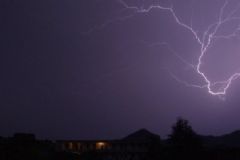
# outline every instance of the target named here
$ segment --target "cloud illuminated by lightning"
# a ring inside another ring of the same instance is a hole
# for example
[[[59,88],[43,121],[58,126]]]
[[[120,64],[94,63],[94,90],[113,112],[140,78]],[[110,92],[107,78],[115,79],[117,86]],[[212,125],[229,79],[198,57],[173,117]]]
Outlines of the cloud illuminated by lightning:
[[[163,45],[165,46],[184,63],[192,68],[203,79],[205,84],[201,85],[191,84],[185,81],[181,80],[176,76],[170,72],[169,72],[172,77],[179,82],[184,84],[189,87],[206,88],[209,94],[219,96],[224,96],[229,88],[233,81],[240,77],[240,72],[237,72],[231,75],[227,80],[221,81],[212,82],[205,73],[201,69],[203,62],[203,58],[207,53],[214,39],[229,39],[237,36],[240,31],[240,17],[234,15],[240,9],[240,3],[236,6],[234,10],[233,10],[225,16],[225,8],[229,5],[230,1],[226,0],[221,7],[219,12],[217,21],[209,25],[205,31],[203,32],[202,36],[199,36],[197,30],[196,32],[192,26],[192,23],[189,25],[181,21],[174,9],[173,4],[169,7],[164,6],[158,3],[151,5],[147,7],[142,7],[129,5],[126,1],[122,0],[115,0],[122,5],[123,10],[127,10],[132,11],[132,14],[122,17],[110,20],[98,27],[98,28],[102,28],[109,24],[116,22],[114,21],[124,20],[133,17],[135,14],[148,13],[155,9],[161,10],[170,14],[177,24],[190,32],[200,46],[200,54],[198,57],[198,63],[195,65],[189,63],[177,54],[170,46],[170,45],[164,42],[149,44],[149,46],[159,45]],[[225,35],[219,35],[217,34],[221,26],[232,21],[239,21],[238,27],[235,28],[232,33]],[[215,92],[213,88],[215,86],[220,86]],[[97,28],[97,26],[88,31],[91,32]]]

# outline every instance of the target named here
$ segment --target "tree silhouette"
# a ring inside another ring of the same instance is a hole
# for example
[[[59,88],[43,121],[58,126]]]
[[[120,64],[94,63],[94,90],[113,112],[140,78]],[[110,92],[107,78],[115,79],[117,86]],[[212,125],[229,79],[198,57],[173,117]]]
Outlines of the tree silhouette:
[[[179,149],[189,149],[193,150],[194,149],[199,149],[200,146],[201,148],[201,141],[199,136],[197,135],[189,124],[187,120],[180,118],[178,118],[176,124],[174,124],[172,128],[172,132],[169,136],[169,140],[170,144]]]

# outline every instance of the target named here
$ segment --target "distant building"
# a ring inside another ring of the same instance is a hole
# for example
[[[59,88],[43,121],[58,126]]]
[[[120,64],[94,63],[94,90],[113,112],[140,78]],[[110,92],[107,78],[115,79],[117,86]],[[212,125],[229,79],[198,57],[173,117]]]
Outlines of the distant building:
[[[75,153],[79,154],[90,153],[98,153],[105,157],[107,159],[139,159],[143,159],[143,157],[146,157],[148,153],[152,150],[153,144],[160,144],[160,137],[157,135],[153,134],[148,131],[144,129],[142,129],[122,139],[118,140],[58,140],[57,143],[57,148],[59,151],[63,151]]]

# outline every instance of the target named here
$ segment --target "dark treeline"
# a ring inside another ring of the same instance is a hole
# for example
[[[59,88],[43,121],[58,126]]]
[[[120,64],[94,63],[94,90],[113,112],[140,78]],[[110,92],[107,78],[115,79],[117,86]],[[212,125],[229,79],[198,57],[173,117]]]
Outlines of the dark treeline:
[[[100,152],[96,150],[89,151],[82,153],[77,153],[69,151],[62,151],[56,149],[56,143],[51,141],[45,140],[36,140],[34,134],[15,134],[13,137],[7,138],[0,137],[0,160],[70,160],[177,160],[181,159],[192,160],[240,160],[240,132],[238,131],[232,133],[227,135],[217,137],[209,136],[202,136],[197,134],[192,128],[189,124],[187,120],[180,118],[176,122],[172,127],[172,131],[166,140],[161,140],[159,136],[153,136],[150,140],[147,147],[147,151],[141,156],[137,156],[136,153],[131,153],[127,151],[119,153],[114,152],[107,152],[103,150]],[[126,139],[131,140],[143,132],[139,132],[131,136],[126,137]],[[117,155],[121,153],[121,156]]]

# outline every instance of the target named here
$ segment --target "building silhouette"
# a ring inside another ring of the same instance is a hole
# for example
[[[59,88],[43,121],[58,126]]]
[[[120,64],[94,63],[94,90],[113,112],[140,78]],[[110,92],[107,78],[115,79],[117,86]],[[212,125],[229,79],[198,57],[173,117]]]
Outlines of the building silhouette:
[[[144,159],[148,157],[151,152],[155,149],[152,148],[157,147],[159,147],[160,143],[160,136],[154,134],[144,129],[142,129],[122,139],[116,140],[58,140],[56,143],[57,148],[59,151],[63,151],[70,152],[82,155],[91,154],[91,156],[96,155],[96,156],[100,156],[105,159]]]

